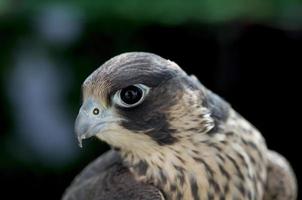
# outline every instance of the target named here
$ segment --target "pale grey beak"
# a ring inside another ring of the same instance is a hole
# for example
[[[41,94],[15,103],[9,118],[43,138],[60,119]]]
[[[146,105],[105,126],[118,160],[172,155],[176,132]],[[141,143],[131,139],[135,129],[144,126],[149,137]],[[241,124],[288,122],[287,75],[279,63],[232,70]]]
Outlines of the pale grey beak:
[[[75,124],[75,130],[76,134],[79,144],[80,147],[82,147],[82,140],[93,136],[92,132],[89,131],[93,125],[91,123],[88,116],[86,116],[86,113],[82,113],[84,112],[80,110],[80,111],[76,119]]]
[[[79,144],[80,147],[82,147],[82,140],[93,136],[98,133],[98,132],[104,124],[104,119],[105,109],[100,106],[97,102],[92,99],[88,99],[83,102],[83,104],[80,109],[77,117],[75,123],[75,131]],[[94,109],[98,109],[98,113],[96,114],[92,113]]]
[[[115,117],[114,117],[110,111],[110,108],[109,110],[102,107],[97,103],[91,99],[87,99],[83,104],[79,112],[75,122],[75,131],[79,144],[80,147],[82,147],[82,140],[85,139],[89,138],[107,130],[108,132],[108,127],[110,127],[109,125],[113,123],[118,122],[122,119],[121,118]],[[94,109],[98,109],[98,112],[94,114],[93,111]]]

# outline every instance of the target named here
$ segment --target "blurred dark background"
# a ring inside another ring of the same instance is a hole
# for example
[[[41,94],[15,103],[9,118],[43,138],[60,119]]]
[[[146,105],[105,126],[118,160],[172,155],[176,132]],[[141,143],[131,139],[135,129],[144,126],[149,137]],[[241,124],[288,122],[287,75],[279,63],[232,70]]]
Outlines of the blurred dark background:
[[[299,179],[302,180],[301,163],[301,100],[302,34],[302,2],[298,0],[190,0],[184,1],[176,0],[146,1],[132,0],[110,1],[96,1],[76,0],[72,1],[0,0],[0,162],[1,199],[59,199],[74,176],[88,163],[108,149],[107,145],[93,139],[84,142],[84,148],[79,148],[73,132],[73,123],[80,105],[80,87],[85,78],[106,60],[118,54],[129,51],[144,51],[156,53],[177,63],[190,74],[195,74],[203,84],[229,101],[233,107],[255,125],[264,135],[270,148],[282,153],[291,163]]]

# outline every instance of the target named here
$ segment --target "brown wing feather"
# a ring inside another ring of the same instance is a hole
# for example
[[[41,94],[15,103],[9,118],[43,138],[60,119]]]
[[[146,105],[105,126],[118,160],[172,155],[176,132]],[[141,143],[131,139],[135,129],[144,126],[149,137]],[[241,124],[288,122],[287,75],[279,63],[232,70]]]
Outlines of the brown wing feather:
[[[66,190],[63,196],[62,200],[131,200],[160,200],[164,199],[160,191],[156,187],[136,181],[133,176],[128,169],[123,166],[120,158],[117,152],[111,150],[98,158],[90,164],[75,178],[71,184]]]
[[[296,200],[297,198],[297,185],[294,173],[289,164],[283,156],[275,152],[271,151],[270,150],[268,157],[269,161],[267,170],[267,180],[266,191],[264,196],[264,200]]]

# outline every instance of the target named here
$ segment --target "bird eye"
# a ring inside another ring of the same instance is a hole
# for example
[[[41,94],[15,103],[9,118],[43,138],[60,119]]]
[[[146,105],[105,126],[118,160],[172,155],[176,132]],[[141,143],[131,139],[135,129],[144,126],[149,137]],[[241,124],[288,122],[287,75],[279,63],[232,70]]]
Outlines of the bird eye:
[[[113,98],[113,101],[120,106],[130,108],[128,107],[133,107],[141,103],[144,99],[148,92],[150,88],[144,85],[140,84],[135,84],[137,85],[132,85],[124,88],[116,92],[116,93]]]
[[[98,108],[94,108],[93,110],[93,114],[96,115],[98,115],[100,111],[99,110]]]

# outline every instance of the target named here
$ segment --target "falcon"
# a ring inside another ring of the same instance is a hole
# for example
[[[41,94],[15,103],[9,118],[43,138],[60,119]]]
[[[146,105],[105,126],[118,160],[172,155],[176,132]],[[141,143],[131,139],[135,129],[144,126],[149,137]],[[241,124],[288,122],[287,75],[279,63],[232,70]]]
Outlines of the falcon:
[[[195,76],[186,74],[176,63],[151,53],[133,52],[122,54],[112,58],[91,74],[82,84],[83,102],[75,123],[75,132],[81,147],[83,139],[95,137],[109,144],[112,148],[90,164],[77,176],[66,190],[62,200],[182,200],[273,200],[295,200],[297,196],[297,188],[295,176],[289,164],[284,157],[277,153],[268,149],[264,139],[259,131],[232,108],[228,103],[201,84]]]

